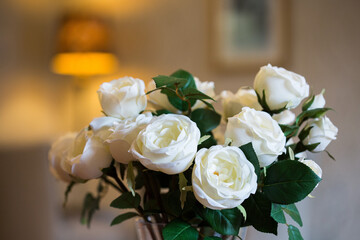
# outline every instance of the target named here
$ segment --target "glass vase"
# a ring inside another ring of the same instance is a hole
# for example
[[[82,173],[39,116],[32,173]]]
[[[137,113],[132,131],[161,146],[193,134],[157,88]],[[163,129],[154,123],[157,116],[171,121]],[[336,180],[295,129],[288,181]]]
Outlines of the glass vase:
[[[162,223],[155,223],[145,222],[143,218],[138,218],[135,223],[137,235],[137,239],[140,240],[163,240],[162,235],[162,231],[166,224]],[[245,240],[247,230],[246,226],[245,228],[240,228],[239,232],[238,237],[226,235],[222,235],[215,232],[209,228],[199,228],[198,231],[204,235],[207,236],[212,236],[219,237],[224,240],[233,240],[241,238],[239,239]],[[199,238],[200,240],[204,238],[200,235]]]

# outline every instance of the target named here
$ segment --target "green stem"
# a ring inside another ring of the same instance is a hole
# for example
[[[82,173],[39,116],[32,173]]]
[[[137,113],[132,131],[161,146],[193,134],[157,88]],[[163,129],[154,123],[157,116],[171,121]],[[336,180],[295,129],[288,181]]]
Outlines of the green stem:
[[[168,219],[167,215],[165,211],[165,209],[162,202],[160,192],[160,188],[159,183],[158,185],[150,175],[146,172],[144,172],[144,175],[148,183],[149,183],[150,189],[159,205],[160,208],[162,213],[164,222],[167,223],[168,223]]]

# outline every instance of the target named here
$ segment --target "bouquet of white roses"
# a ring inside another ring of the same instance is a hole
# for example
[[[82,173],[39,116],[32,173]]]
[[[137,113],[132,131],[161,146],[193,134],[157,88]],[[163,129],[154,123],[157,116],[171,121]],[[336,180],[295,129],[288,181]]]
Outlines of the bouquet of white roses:
[[[321,180],[322,172],[320,167],[306,156],[306,151],[315,152],[325,151],[328,144],[335,139],[338,131],[325,114],[330,108],[325,107],[324,91],[314,96],[309,96],[309,86],[302,76],[284,69],[269,65],[261,68],[255,78],[254,88],[240,88],[236,94],[224,90],[220,95],[223,107],[223,115],[217,113],[212,104],[215,98],[214,83],[200,81],[184,70],[179,70],[169,76],[161,75],[153,78],[146,94],[144,81],[130,77],[126,77],[102,84],[97,92],[105,116],[96,118],[85,128],[78,133],[65,135],[56,141],[49,152],[50,170],[59,179],[69,183],[65,198],[74,186],[92,180],[98,181],[97,194],[89,193],[85,196],[81,220],[89,226],[92,215],[98,208],[107,186],[114,187],[121,194],[110,205],[115,208],[130,210],[114,218],[111,225],[118,224],[133,217],[139,216],[147,222],[163,223],[162,238],[166,240],[175,239],[222,239],[199,229],[209,228],[219,234],[237,236],[241,227],[252,226],[259,231],[276,234],[279,223],[288,225],[289,239],[302,239],[300,232],[295,226],[286,224],[285,212],[302,227],[302,222],[295,203],[307,197]],[[291,110],[302,104],[301,113],[296,116]],[[226,125],[226,130],[221,133],[221,125]],[[149,227],[150,234],[155,235]]]

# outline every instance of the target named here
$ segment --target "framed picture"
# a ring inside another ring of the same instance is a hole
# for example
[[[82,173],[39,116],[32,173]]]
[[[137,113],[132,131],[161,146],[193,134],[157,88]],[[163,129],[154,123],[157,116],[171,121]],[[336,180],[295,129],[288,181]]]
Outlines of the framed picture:
[[[289,6],[286,0],[212,0],[210,3],[210,56],[211,61],[218,67],[228,70],[252,70],[266,64],[270,63],[273,65],[286,65],[290,55],[289,50]]]

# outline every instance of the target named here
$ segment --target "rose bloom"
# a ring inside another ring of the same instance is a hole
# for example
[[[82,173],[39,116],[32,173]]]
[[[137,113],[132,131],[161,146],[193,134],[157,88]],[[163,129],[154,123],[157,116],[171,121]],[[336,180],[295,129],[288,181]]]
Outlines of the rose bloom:
[[[197,147],[200,137],[200,131],[195,122],[191,121],[187,116],[172,114],[165,114],[156,118],[144,129],[140,132],[131,147],[131,152],[135,158],[139,160],[144,166],[151,170],[163,172],[167,174],[175,174],[183,172],[190,167],[197,151]]]
[[[310,131],[308,136],[303,140],[304,145],[309,145],[317,143],[321,143],[312,151],[317,152],[324,151],[331,141],[336,139],[336,136],[338,132],[338,128],[332,123],[328,117],[324,116],[320,118],[310,121],[305,128],[312,127]]]
[[[138,115],[137,117],[129,118],[118,122],[114,124],[114,126],[109,129],[112,132],[106,140],[107,143],[109,143],[110,151],[115,161],[126,164],[135,159],[129,151],[132,143],[137,137],[138,133],[148,125],[153,118],[152,114],[150,112],[146,112],[146,113]]]
[[[65,160],[66,159],[73,144],[76,136],[76,133],[69,133],[65,135],[56,140],[52,145],[50,150],[48,154],[49,164],[50,170],[53,175],[56,179],[61,180],[65,182],[71,182],[72,180],[71,176],[65,171],[61,168],[61,162]]]
[[[221,94],[222,103],[223,109],[223,115],[224,119],[226,119],[233,116],[237,114],[241,111],[243,107],[249,107],[258,110],[262,110],[262,108],[258,102],[257,96],[255,90],[253,89],[243,87],[245,88],[239,88],[235,95],[229,91],[223,91]]]
[[[323,95],[324,95],[324,89],[322,92],[314,97],[314,100],[310,107],[307,109],[310,110],[318,108],[323,108],[325,106],[326,102],[326,101]]]
[[[145,85],[143,81],[139,79],[130,77],[126,77],[101,84],[99,90],[97,91],[102,108],[106,115],[123,119],[136,116],[142,111],[146,108],[147,103],[147,99],[145,93]]]
[[[228,119],[227,127],[225,133],[225,138],[230,138],[232,141],[232,145],[238,147],[251,142],[258,158],[261,168],[269,165],[276,160],[278,156],[285,152],[285,146],[286,138],[278,124],[268,113],[261,111],[257,111],[248,107],[244,107],[240,113]]]
[[[293,124],[296,118],[296,115],[292,112],[289,110],[285,110],[280,113],[276,114],[275,114],[271,117],[280,124],[286,125],[290,125]]]
[[[266,101],[270,109],[274,110],[282,108],[286,106],[288,108],[296,108],[300,104],[302,100],[309,96],[309,86],[306,82],[305,78],[300,75],[287,70],[283,68],[274,67],[269,64],[267,66],[263,66],[257,74],[255,78],[254,84],[254,88],[257,93],[263,98],[263,92],[265,89]]]
[[[108,146],[104,142],[111,132],[108,130],[112,125],[120,119],[109,117],[102,117],[100,118],[95,118],[90,124],[90,129],[86,128],[80,131],[76,137],[67,157],[62,163],[62,168],[68,173],[79,179],[85,180],[99,178],[102,174],[102,169],[110,166],[112,159]]]
[[[196,198],[201,204],[209,208],[217,210],[233,208],[238,206],[252,194],[256,193],[257,185],[257,177],[253,166],[250,161],[247,160],[243,152],[237,147],[226,147],[219,145],[213,146],[209,149],[202,148],[196,155],[192,176],[193,191]]]

